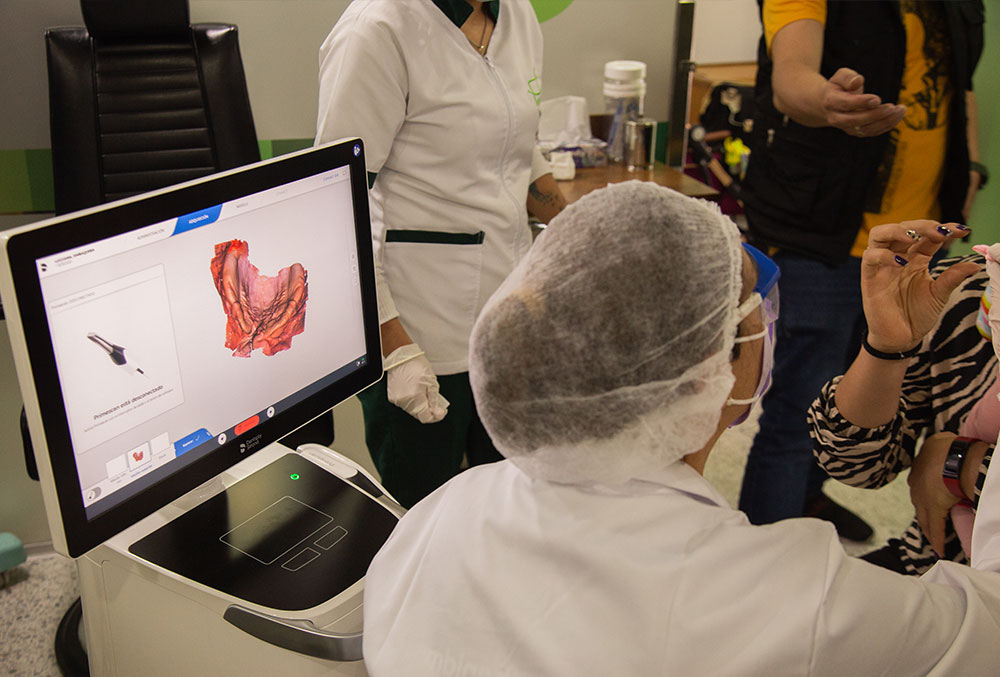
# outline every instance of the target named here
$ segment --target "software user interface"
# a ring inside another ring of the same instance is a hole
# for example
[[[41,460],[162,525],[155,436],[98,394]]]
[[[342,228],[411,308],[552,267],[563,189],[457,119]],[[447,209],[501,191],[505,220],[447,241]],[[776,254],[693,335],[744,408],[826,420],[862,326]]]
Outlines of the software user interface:
[[[42,258],[36,262],[81,490],[88,517],[96,515],[254,427],[364,363],[365,349],[350,168],[343,167],[260,192]],[[253,446],[253,434],[242,439]]]

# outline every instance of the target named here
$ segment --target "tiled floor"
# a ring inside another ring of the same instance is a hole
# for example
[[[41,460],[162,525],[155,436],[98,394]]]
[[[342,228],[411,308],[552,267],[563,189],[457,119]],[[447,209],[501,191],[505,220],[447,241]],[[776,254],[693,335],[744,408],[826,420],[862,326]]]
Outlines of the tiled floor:
[[[53,640],[58,622],[77,594],[75,565],[59,555],[32,556],[26,564],[14,571],[14,583],[8,588],[0,591],[0,674],[13,677],[59,675],[53,649]],[[845,549],[852,554],[861,554],[883,543],[888,537],[898,535],[912,519],[913,512],[904,475],[889,486],[877,491],[855,489],[831,482],[827,483],[826,490],[831,497],[860,514],[875,528],[875,534],[869,543],[858,544],[844,541]],[[706,475],[732,505],[736,504],[746,456],[755,428],[753,420],[724,434],[709,460]]]
[[[876,531],[868,542],[858,543],[842,540],[845,550],[852,555],[860,555],[882,545],[891,537],[898,537],[914,518],[914,510],[910,501],[907,480],[908,471],[904,471],[888,486],[875,490],[853,488],[834,481],[826,481],[824,491],[833,499],[863,517]],[[751,419],[740,426],[726,432],[716,446],[709,458],[704,474],[733,506],[737,505],[742,476],[750,445],[757,428],[755,421]]]

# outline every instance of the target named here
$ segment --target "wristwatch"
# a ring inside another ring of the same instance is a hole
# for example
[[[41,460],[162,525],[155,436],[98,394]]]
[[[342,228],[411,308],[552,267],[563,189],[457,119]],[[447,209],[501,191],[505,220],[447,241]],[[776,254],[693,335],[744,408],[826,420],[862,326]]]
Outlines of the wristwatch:
[[[969,164],[970,171],[976,171],[980,176],[980,182],[978,188],[980,190],[986,186],[989,176],[989,172],[986,166],[980,162],[972,161]]]
[[[971,444],[978,441],[974,438],[958,436],[952,441],[942,469],[942,479],[945,485],[952,494],[960,499],[960,502],[971,506],[972,502],[965,494],[961,486],[960,479],[963,466]]]

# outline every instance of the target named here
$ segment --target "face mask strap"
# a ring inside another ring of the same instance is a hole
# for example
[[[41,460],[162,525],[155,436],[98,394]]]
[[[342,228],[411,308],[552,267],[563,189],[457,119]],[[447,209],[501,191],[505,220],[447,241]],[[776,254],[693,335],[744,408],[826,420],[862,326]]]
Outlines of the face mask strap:
[[[745,336],[737,337],[734,339],[734,343],[743,343],[748,342],[762,338],[767,334],[769,330],[767,326],[763,330],[754,334]]]
[[[761,366],[761,373],[758,377],[758,381],[753,397],[739,399],[729,398],[725,405],[753,405],[763,396],[769,387],[773,368],[773,337],[770,326],[766,326],[763,331],[750,336],[738,337],[733,342],[744,342],[761,338],[765,340],[763,360]],[[730,424],[731,428],[745,421],[749,416],[749,409]]]
[[[737,315],[737,322],[739,322],[746,318],[753,309],[761,305],[763,300],[759,292],[754,291],[736,309]]]
[[[750,296],[739,305],[737,309],[737,317],[739,322],[746,318],[752,311],[763,303],[763,299],[759,292],[752,292]],[[757,333],[745,336],[739,336],[734,339],[734,343],[744,343],[762,338],[768,331],[766,323],[764,329]]]

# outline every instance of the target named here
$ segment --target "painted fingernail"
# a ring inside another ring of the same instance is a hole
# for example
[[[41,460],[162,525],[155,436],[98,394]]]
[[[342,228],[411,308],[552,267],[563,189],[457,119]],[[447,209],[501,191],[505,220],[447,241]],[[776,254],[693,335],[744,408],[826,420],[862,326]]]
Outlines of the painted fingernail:
[[[955,228],[962,231],[969,231],[971,230],[968,226],[961,224],[956,224]]]
[[[895,258],[896,263],[900,265],[900,266],[904,266],[908,264],[907,260],[900,256],[896,255]]]
[[[940,233],[944,235],[949,235],[953,232],[950,229],[944,226],[938,226],[936,230]]]
[[[920,239],[921,235],[912,229],[907,229],[905,232],[906,235],[915,241]]]

